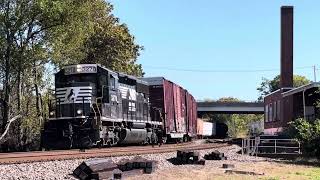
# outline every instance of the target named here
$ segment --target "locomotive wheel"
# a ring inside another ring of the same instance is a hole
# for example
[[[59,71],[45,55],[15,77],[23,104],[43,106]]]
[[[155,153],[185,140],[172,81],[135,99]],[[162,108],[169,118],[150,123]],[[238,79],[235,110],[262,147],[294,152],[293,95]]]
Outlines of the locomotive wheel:
[[[188,136],[184,136],[183,138],[183,142],[188,142]]]
[[[70,149],[72,148],[72,144],[73,142],[71,137],[65,137],[60,141],[61,142],[56,144],[56,145],[57,146],[52,149],[58,148],[56,149]],[[45,148],[47,149],[51,149],[50,146],[49,148]]]
[[[163,138],[163,142],[161,143],[166,144],[167,142],[167,138]]]
[[[99,148],[103,148],[104,146],[104,140],[102,138],[97,144],[98,149]]]
[[[147,137],[146,139],[146,143],[144,144],[151,144],[151,138]]]
[[[112,147],[112,143],[109,141],[108,140],[106,147],[111,148]]]
[[[83,148],[91,148],[93,145],[93,143],[89,136],[87,136],[80,139],[80,147]]]
[[[71,136],[70,138],[66,138],[66,149],[71,149],[72,148],[72,144],[73,142]]]
[[[151,138],[150,143],[154,145],[158,143],[158,139],[156,134],[154,132],[151,136]]]

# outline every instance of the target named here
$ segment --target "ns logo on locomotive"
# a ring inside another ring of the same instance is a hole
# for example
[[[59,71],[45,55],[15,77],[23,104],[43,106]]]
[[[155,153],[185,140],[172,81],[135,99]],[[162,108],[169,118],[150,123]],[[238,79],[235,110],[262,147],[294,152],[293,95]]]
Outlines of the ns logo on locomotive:
[[[150,96],[148,82],[138,78],[117,72],[112,71],[98,64],[80,64],[65,67],[55,74],[55,98],[50,104],[49,111],[49,118],[45,123],[42,133],[41,139],[42,147],[50,149],[88,148],[94,146],[111,146],[117,144],[141,144],[156,143],[163,140],[165,141],[169,132],[165,132],[165,114],[164,109],[150,106],[149,97]]]

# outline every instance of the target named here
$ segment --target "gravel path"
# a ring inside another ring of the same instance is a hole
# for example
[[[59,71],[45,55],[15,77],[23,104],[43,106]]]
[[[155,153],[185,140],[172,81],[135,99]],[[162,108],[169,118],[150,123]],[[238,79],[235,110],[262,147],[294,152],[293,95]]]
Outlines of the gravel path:
[[[25,163],[21,164],[0,165],[0,179],[3,180],[8,179],[12,180],[21,179],[76,179],[71,175],[73,171],[84,159],[78,159],[76,160],[50,161],[46,162]],[[220,166],[224,163],[229,162],[257,162],[266,161],[269,159],[259,157],[243,156],[237,153],[241,148],[235,145],[234,145],[229,147],[215,148],[214,150],[218,150],[226,154],[224,155],[229,159],[226,161],[206,161],[206,167],[216,166]],[[175,152],[170,153],[156,154],[144,155],[141,156],[150,160],[157,160],[157,172],[162,170],[171,169],[178,166],[176,166],[170,163],[167,159],[177,156]],[[124,158],[130,159],[135,156],[123,156],[121,157],[109,157],[112,161],[117,162]],[[201,157],[202,157],[207,153],[212,152],[213,149],[208,150],[199,150]],[[178,168],[192,167],[195,166],[186,165],[182,165]],[[195,167],[199,168],[200,166]]]

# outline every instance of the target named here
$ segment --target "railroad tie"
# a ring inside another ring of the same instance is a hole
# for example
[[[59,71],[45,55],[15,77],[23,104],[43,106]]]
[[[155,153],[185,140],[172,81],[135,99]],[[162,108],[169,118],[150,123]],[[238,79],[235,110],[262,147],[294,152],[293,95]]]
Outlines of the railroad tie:
[[[154,172],[156,167],[156,162],[154,161],[148,160],[139,156],[138,156],[130,160],[128,159],[122,159],[119,163],[115,164],[109,159],[94,159],[82,162],[73,172],[73,175],[78,178],[82,180],[95,179],[93,180],[106,179],[122,179],[126,177],[144,174],[150,174]]]

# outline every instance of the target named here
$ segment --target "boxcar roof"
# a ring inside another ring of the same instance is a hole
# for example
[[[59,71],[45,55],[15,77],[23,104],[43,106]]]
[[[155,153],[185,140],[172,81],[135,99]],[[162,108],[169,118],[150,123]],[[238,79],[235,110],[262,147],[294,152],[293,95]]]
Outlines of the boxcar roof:
[[[147,82],[149,86],[150,85],[162,85],[165,78],[163,77],[142,77],[144,78],[139,78],[142,80]]]

